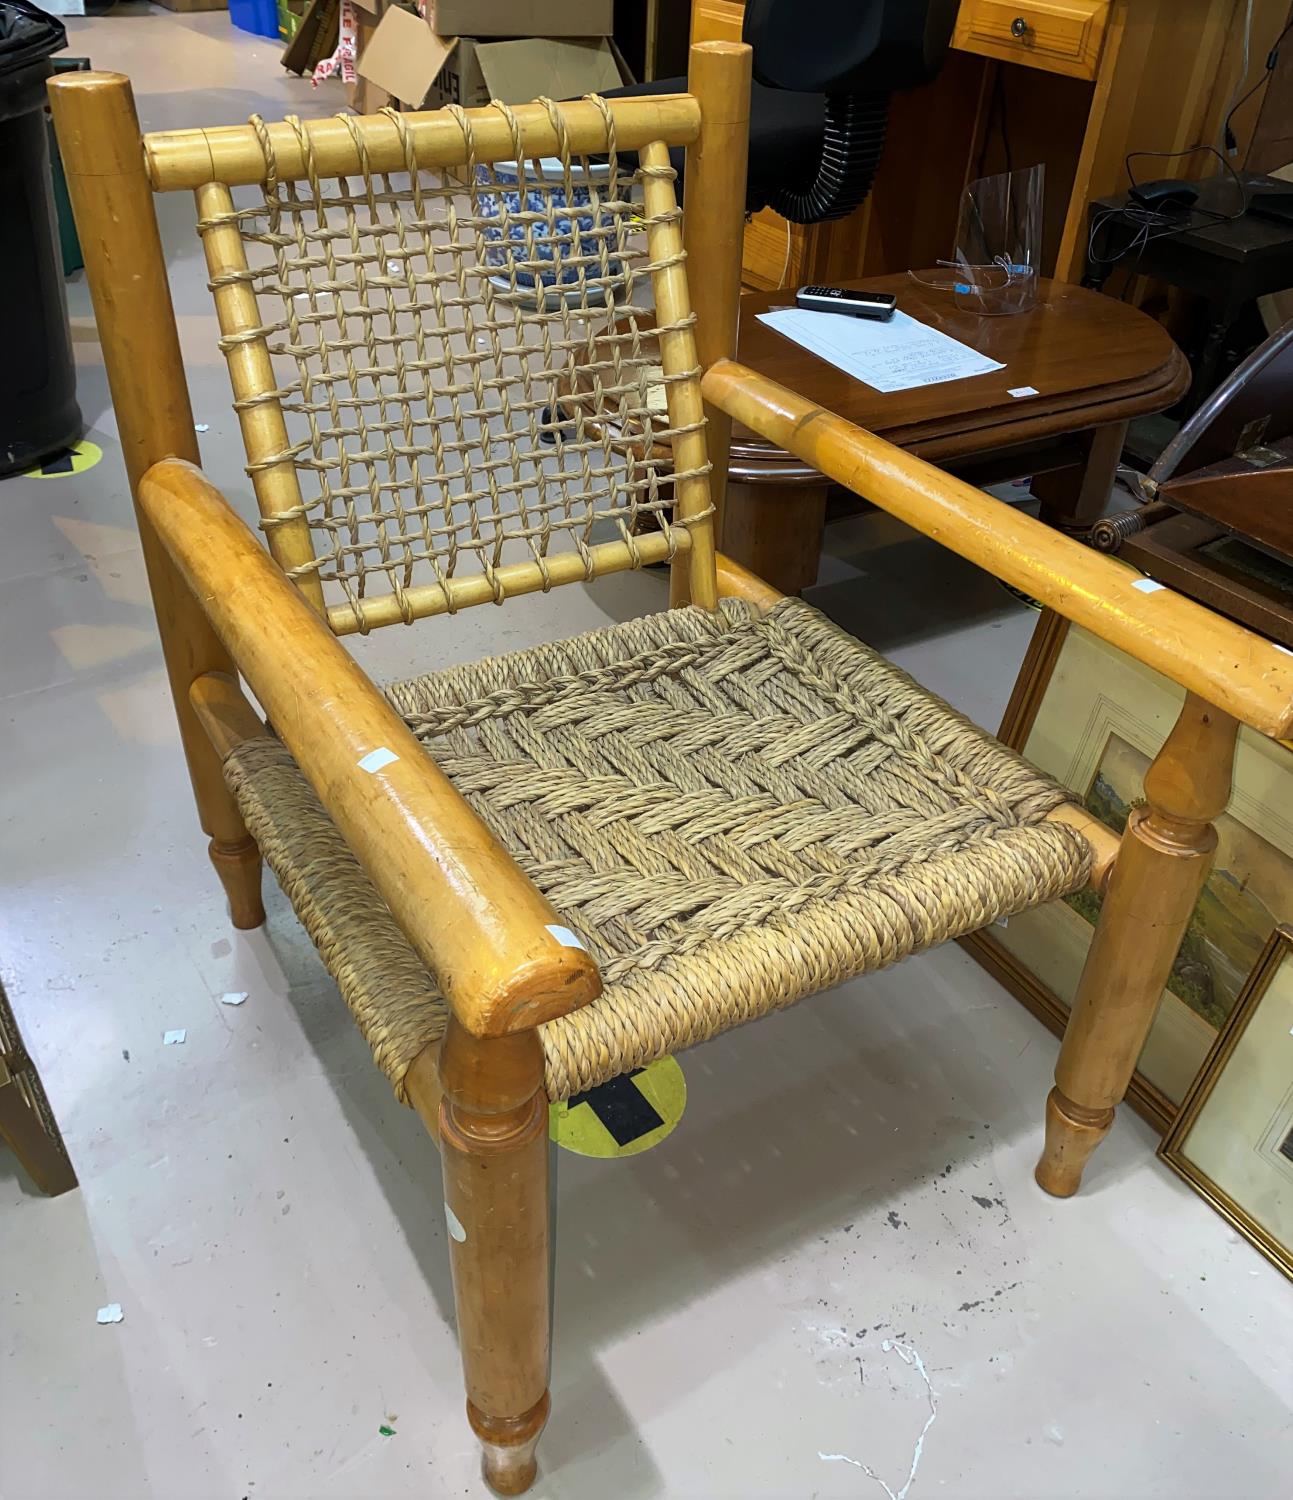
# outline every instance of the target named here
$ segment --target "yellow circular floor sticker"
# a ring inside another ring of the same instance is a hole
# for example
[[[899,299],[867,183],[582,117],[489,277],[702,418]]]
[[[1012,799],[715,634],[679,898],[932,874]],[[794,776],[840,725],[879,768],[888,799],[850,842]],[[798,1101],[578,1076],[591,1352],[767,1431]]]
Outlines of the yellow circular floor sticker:
[[[102,448],[87,440],[78,443],[71,448],[47,458],[41,465],[24,472],[26,477],[43,478],[54,478],[80,474],[94,467],[102,457]]]
[[[558,1145],[577,1154],[604,1159],[635,1155],[651,1148],[671,1133],[681,1118],[686,1104],[686,1085],[682,1069],[673,1057],[666,1057],[550,1107],[550,1135]]]

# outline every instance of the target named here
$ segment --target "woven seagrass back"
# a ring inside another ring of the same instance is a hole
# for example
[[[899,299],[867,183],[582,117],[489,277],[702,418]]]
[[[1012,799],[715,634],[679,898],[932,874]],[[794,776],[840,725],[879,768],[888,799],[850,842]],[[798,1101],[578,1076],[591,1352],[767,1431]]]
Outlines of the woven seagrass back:
[[[202,241],[262,525],[275,558],[340,634],[439,613],[690,552],[697,528],[709,528],[708,464],[677,201],[665,141],[646,142],[630,156],[617,139],[615,106],[594,97],[585,102],[377,117],[338,117],[351,140],[337,169],[336,121],[253,125],[264,177],[255,187],[212,181],[196,188]]]

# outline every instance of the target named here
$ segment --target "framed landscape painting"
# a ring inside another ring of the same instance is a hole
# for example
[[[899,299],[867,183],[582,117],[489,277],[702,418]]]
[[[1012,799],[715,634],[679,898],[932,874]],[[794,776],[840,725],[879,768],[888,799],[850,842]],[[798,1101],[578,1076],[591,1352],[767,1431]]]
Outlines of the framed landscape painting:
[[[1293,927],[1280,926],[1265,947],[1158,1154],[1285,1274],[1293,1278]]]
[[[1192,917],[1129,1092],[1131,1103],[1161,1129],[1167,1129],[1279,923],[1293,921],[1293,749],[1241,727],[1230,808],[1217,820],[1218,848],[1214,866]],[[1080,796],[1088,810],[1121,835],[1129,812],[1141,799],[1144,773],[1172,727],[1185,696],[1178,686],[1052,613],[1043,612],[1000,731],[1000,739]],[[1011,991],[1058,1032],[1066,1020],[1100,908],[1100,897],[1087,891],[1016,917],[965,940],[966,945]]]

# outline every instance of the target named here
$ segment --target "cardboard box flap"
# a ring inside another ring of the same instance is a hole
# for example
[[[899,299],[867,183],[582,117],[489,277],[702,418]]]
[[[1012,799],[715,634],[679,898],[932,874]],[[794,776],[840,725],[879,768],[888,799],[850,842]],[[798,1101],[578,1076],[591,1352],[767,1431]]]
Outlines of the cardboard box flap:
[[[476,43],[478,66],[491,97],[508,104],[526,103],[542,95],[559,101],[619,87],[623,80],[616,60],[605,38],[574,40],[545,38]]]
[[[422,18],[398,7],[388,8],[373,33],[357,65],[358,74],[413,109],[422,104],[429,89],[457,43],[457,37],[444,38],[434,33]]]
[[[432,28],[444,34],[457,34],[478,37],[538,37],[567,36],[590,37],[610,34],[613,29],[613,0],[427,0],[426,17]]]
[[[615,0],[427,0],[426,17],[433,30],[463,36],[609,36],[615,26]]]

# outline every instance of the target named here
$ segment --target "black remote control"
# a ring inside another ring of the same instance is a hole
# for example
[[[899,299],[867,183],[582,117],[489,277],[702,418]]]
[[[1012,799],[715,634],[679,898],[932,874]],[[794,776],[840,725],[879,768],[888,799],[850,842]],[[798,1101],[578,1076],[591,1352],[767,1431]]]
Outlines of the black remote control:
[[[897,301],[893,294],[871,292],[841,287],[815,285],[802,287],[796,292],[796,306],[801,309],[885,321],[892,317]]]

